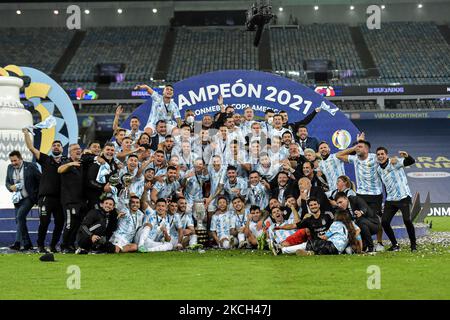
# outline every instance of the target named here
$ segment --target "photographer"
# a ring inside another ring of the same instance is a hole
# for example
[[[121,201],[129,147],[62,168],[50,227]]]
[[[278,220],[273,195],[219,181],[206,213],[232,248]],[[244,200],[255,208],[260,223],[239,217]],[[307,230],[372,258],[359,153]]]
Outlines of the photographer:
[[[115,209],[115,202],[111,197],[106,197],[101,201],[99,209],[92,209],[88,212],[81,225],[77,235],[77,241],[79,248],[76,253],[81,254],[86,253],[91,250],[109,253],[115,253],[115,246],[108,241],[117,226],[117,217]]]

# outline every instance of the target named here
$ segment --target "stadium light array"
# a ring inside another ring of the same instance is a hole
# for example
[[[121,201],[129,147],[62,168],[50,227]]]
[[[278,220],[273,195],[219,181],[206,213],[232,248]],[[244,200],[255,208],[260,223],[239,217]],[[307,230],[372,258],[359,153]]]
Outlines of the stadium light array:
[[[384,10],[386,6],[385,5],[381,5],[381,9]]]
[[[155,8],[153,8],[152,12],[155,13],[157,13],[159,11]]]
[[[423,6],[420,2],[418,5],[419,10],[420,9],[424,7]]]
[[[350,7],[350,10],[354,10],[355,8],[352,4]]]
[[[319,6],[315,5],[317,6],[314,6],[314,10],[317,11],[319,10]]]
[[[282,12],[283,12],[284,8],[283,10],[283,7],[279,7],[279,11]]]
[[[53,11],[54,15],[58,15],[59,13],[59,11],[57,10],[55,10]]]
[[[83,12],[87,15],[90,14],[90,10],[87,9]]]
[[[16,13],[18,15],[22,14],[21,10],[17,10]]]
[[[124,13],[123,12],[123,11],[120,7],[118,10],[117,8],[117,13],[120,14]]]

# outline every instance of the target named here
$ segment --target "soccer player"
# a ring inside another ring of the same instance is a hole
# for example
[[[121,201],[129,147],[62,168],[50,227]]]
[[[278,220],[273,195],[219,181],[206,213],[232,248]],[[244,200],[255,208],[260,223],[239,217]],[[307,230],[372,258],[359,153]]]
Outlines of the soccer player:
[[[212,165],[208,165],[208,174],[210,178],[210,193],[209,197],[205,201],[205,206],[209,212],[214,212],[216,209],[216,197],[222,193],[226,178],[226,174],[227,172],[226,167],[222,165],[222,161],[220,155],[216,155],[212,157]]]
[[[354,147],[341,151],[336,154],[337,158],[345,162],[354,164],[357,186],[356,194],[364,200],[380,218],[382,214],[382,202],[383,198],[382,194],[383,190],[382,186],[382,182],[379,174],[377,168],[378,167],[376,154],[369,152],[371,146],[368,141],[364,140],[365,136],[363,133],[356,138],[358,142]],[[377,251],[384,251],[384,247],[382,243],[382,228],[380,222],[377,237],[378,242],[375,249]],[[356,151],[356,155],[352,155],[350,154]]]
[[[228,166],[227,171],[227,178],[224,185],[224,190],[227,197],[230,200],[237,196],[243,196],[247,195],[245,193],[247,189],[247,183],[245,179],[237,175],[237,168],[233,166]]]
[[[181,181],[181,185],[184,189],[184,196],[187,202],[187,212],[191,214],[195,211],[194,204],[204,206],[204,201],[203,186],[205,182],[209,180],[209,177],[203,161],[201,158],[197,158],[194,162],[194,168],[186,173],[184,177]]]
[[[301,249],[300,245],[310,239],[320,239],[320,236],[324,235],[325,233],[333,222],[334,218],[333,214],[329,211],[321,212],[319,201],[315,198],[310,197],[307,203],[310,213],[305,215],[303,219],[295,224],[289,224],[274,228],[277,229],[289,230],[294,229],[298,230],[294,234],[286,238],[281,244],[281,246],[275,243],[272,250],[275,256],[281,252],[287,254],[292,254]]]
[[[186,212],[187,204],[185,197],[180,197],[177,202],[178,206],[178,211],[175,215],[175,219],[178,230],[178,244],[181,244],[182,247],[185,248],[189,245],[190,246],[197,244],[197,235],[195,234],[194,223],[192,215]],[[177,245],[177,249],[181,246]]]
[[[182,196],[182,193],[180,192],[181,186],[177,179],[177,169],[173,166],[169,166],[167,169],[167,174],[163,181],[157,181],[154,185],[151,195],[151,199],[153,203],[156,203],[157,199],[162,198],[167,200],[170,198]]]
[[[132,141],[135,142],[138,140],[143,131],[140,130],[140,121],[138,117],[134,116],[130,118],[130,130],[125,129],[125,136],[127,136],[131,137]],[[113,131],[115,131],[119,129],[124,129],[119,127],[119,120],[120,116],[123,112],[123,107],[120,105],[116,108],[115,115],[113,122],[113,128],[112,126]]]
[[[319,160],[319,169],[325,176],[329,186],[329,190],[332,191],[336,188],[337,181],[340,176],[345,176],[345,172],[344,165],[343,161],[342,161],[336,157],[336,154],[332,154],[328,144],[324,141],[319,143],[318,150],[323,160]]]
[[[138,252],[148,252],[169,251],[173,249],[172,237],[170,235],[170,231],[175,222],[174,216],[168,214],[168,207],[165,199],[157,199],[156,204],[156,209],[152,210],[150,207],[145,205],[145,201],[143,201],[146,218],[146,222],[139,236],[138,243]]]
[[[246,200],[250,205],[254,205],[260,208],[264,208],[268,206],[270,194],[270,184],[265,180],[261,180],[261,177],[258,171],[251,171],[249,177],[250,186],[247,188],[246,195]]]
[[[228,203],[227,198],[223,196],[219,196],[217,200],[217,206],[218,208],[215,214],[212,216],[210,230],[210,234],[215,242],[220,248],[227,249],[231,249],[231,229],[234,227],[232,223],[233,219],[231,215],[228,211]]]
[[[110,241],[116,246],[115,251],[116,253],[121,252],[133,252],[137,251],[138,247],[135,241],[135,237],[140,228],[143,226],[144,218],[144,213],[140,209],[140,200],[137,196],[133,195],[130,198],[129,206],[129,210],[124,208],[125,212],[121,215],[119,217],[118,225],[117,229],[113,234]]]
[[[289,236],[293,235],[296,231],[295,229],[286,229],[280,228],[286,225],[290,225],[298,223],[300,219],[296,211],[290,216],[288,220],[285,220],[283,213],[280,207],[274,207],[271,211],[271,215],[275,222],[275,223],[271,225],[268,229],[269,239],[269,248],[274,252],[276,244],[280,244],[284,242]]]
[[[168,126],[167,129],[168,133],[170,134],[173,128],[182,124],[181,117],[177,104],[172,100],[174,92],[172,85],[166,84],[163,91],[163,96],[160,95],[155,91],[147,85],[143,84],[144,85],[138,85],[133,89],[145,89],[151,96],[153,101],[152,106],[148,120],[144,131],[148,132],[152,137],[152,134],[155,130],[156,123],[160,120],[165,120]]]
[[[102,199],[99,208],[95,209],[91,209],[83,220],[77,235],[77,242],[79,247],[76,252],[77,254],[87,253],[92,250],[109,253],[116,253],[116,248],[109,240],[117,226],[117,218],[115,208],[115,202],[113,198],[107,197]]]
[[[248,218],[248,214],[250,213],[249,209],[245,207],[245,200],[241,197],[235,197],[232,201],[233,210],[231,210],[232,219],[232,226],[231,233],[236,239],[237,237],[238,249],[242,248],[248,244],[246,240],[246,230],[245,230]],[[233,242],[236,243],[236,241]]]
[[[403,168],[411,165],[415,163],[415,159],[403,150],[399,152],[401,158],[388,158],[388,150],[384,147],[380,147],[376,149],[377,160],[379,164],[377,170],[386,188],[386,198],[382,220],[382,226],[392,245],[387,251],[398,251],[400,248],[396,240],[395,235],[390,224],[394,215],[400,210],[402,214],[405,227],[406,227],[410,241],[411,252],[417,250],[415,231],[411,218],[410,212],[412,195],[408,185],[406,175]]]
[[[359,253],[361,250],[361,237],[359,228],[351,219],[346,211],[338,211],[336,214],[336,220],[331,225],[328,231],[324,234],[319,236],[319,239],[310,239],[305,244],[305,248],[300,249],[295,253],[300,256],[305,256],[317,254],[322,255],[335,254],[339,254],[345,251],[350,253],[353,252]]]

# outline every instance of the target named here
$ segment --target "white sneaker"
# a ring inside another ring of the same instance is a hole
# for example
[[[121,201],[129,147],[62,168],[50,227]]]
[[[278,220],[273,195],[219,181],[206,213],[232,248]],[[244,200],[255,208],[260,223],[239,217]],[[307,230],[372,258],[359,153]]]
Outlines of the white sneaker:
[[[345,250],[345,253],[348,254],[353,254],[353,250],[351,246],[347,246]]]
[[[379,243],[378,242],[375,248],[376,253],[377,252],[381,252],[385,251],[385,249],[383,245]]]

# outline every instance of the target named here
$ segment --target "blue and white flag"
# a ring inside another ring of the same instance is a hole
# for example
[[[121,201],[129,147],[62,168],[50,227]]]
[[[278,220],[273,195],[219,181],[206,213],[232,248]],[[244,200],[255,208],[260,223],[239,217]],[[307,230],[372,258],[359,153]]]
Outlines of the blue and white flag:
[[[105,184],[106,182],[106,176],[111,173],[111,169],[109,164],[105,162],[104,164],[101,164],[97,175],[96,180],[98,183]]]
[[[57,121],[55,117],[51,115],[44,120],[40,122],[33,126],[28,126],[27,128],[33,136],[34,134],[33,129],[48,129],[56,126],[57,125]]]
[[[333,116],[335,116],[336,112],[340,109],[338,108],[333,108],[324,101],[323,100],[319,108],[328,112]]]

